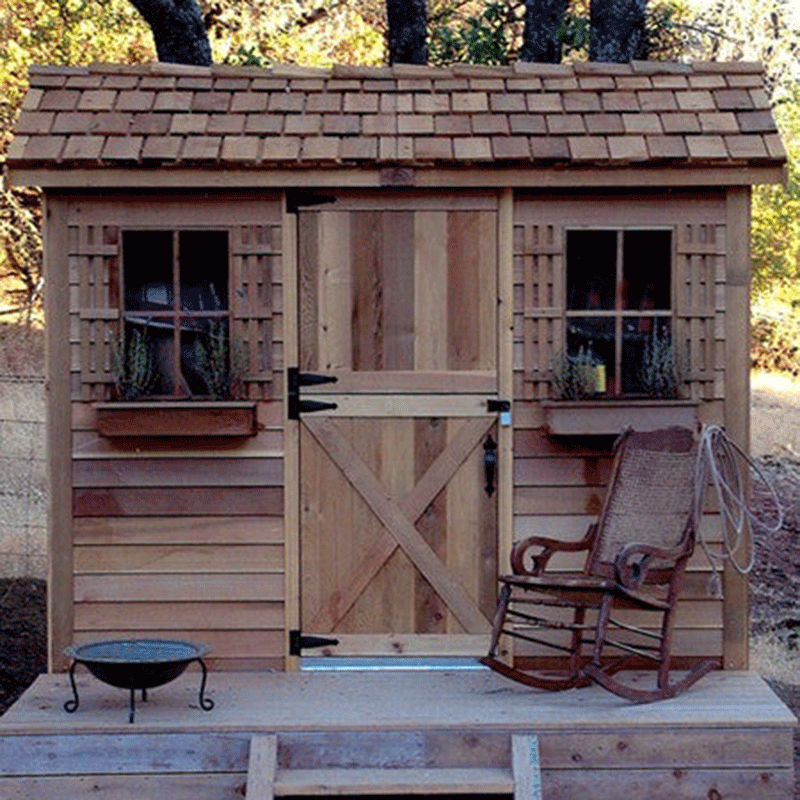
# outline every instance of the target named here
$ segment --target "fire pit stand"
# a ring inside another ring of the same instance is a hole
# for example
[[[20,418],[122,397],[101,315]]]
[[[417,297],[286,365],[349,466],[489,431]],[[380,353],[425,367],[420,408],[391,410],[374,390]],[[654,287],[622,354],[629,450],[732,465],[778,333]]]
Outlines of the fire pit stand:
[[[63,703],[67,713],[75,712],[80,704],[74,674],[78,664],[82,664],[97,678],[107,684],[130,690],[130,707],[129,722],[133,724],[135,715],[135,691],[140,688],[143,702],[147,700],[147,689],[157,687],[167,683],[181,675],[189,664],[196,661],[200,664],[202,674],[199,692],[199,706],[207,712],[214,707],[213,701],[205,696],[207,670],[203,658],[209,651],[207,645],[185,641],[154,639],[127,639],[96,642],[66,647],[63,652],[72,659],[69,675],[74,698]]]

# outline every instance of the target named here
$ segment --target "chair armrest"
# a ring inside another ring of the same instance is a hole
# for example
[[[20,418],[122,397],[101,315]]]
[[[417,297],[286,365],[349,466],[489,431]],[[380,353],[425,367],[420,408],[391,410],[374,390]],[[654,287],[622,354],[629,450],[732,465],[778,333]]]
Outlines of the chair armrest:
[[[674,567],[657,567],[670,573],[675,571],[678,562],[683,558],[688,558],[692,551],[691,540],[686,540],[674,548],[665,549],[642,543],[632,543],[624,547],[615,558],[614,563],[617,582],[627,589],[636,590],[643,584],[647,582],[648,573],[651,569],[654,561],[667,562],[673,562]]]
[[[511,566],[514,574],[536,576],[541,574],[545,569],[550,558],[557,552],[573,552],[586,551],[590,549],[594,540],[596,531],[596,525],[591,523],[586,534],[579,542],[567,542],[546,537],[536,536],[529,537],[517,543],[513,548],[511,554]],[[539,548],[539,552],[528,552],[535,548]],[[525,564],[531,563],[530,567]]]

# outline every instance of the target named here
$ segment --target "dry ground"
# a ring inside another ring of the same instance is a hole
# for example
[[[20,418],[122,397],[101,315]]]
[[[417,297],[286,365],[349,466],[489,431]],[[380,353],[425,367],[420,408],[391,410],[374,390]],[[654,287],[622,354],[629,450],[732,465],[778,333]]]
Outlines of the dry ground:
[[[753,373],[751,377],[751,453],[757,456],[770,454],[781,457],[792,456],[800,457],[800,378],[779,374]]]
[[[800,379],[782,375],[754,373],[751,377],[751,453],[758,456],[781,499],[785,516],[783,528],[777,535],[756,534],[756,561],[751,578],[751,667],[762,675],[796,715],[800,716]],[[795,800],[800,800],[800,728],[795,733]],[[755,484],[755,498],[765,498],[764,487]]]

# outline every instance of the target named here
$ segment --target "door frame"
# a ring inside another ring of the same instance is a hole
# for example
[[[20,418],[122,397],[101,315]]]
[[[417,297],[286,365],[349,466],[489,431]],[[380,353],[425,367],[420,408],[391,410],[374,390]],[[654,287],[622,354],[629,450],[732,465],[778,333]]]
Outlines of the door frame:
[[[300,657],[290,655],[290,631],[299,629],[301,624],[300,493],[300,422],[288,418],[284,387],[284,520],[285,554],[284,594],[285,602],[285,669],[292,672],[300,668]],[[513,233],[514,194],[512,188],[498,190],[497,227],[497,351],[498,397],[513,399],[514,378]],[[286,367],[299,364],[299,297],[298,214],[288,210],[284,195],[283,234],[283,353],[284,381]],[[497,480],[498,570],[504,573],[513,542],[513,402],[510,424],[497,424],[498,459]]]

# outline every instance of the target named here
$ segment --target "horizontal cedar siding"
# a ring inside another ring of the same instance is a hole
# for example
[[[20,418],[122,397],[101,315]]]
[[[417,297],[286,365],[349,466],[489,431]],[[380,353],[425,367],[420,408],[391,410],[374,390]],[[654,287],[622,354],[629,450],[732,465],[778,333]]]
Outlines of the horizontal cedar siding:
[[[76,490],[74,494],[73,511],[75,517],[88,516],[133,516],[152,515],[168,517],[194,515],[233,515],[252,516],[281,514],[283,506],[283,489],[278,487],[216,487],[164,487],[89,489]]]
[[[282,348],[282,285],[280,206],[264,200],[254,203],[211,201],[189,213],[177,202],[132,198],[102,203],[86,201],[70,231],[72,350],[72,476],[74,641],[78,643],[118,637],[162,637],[203,641],[212,647],[208,663],[215,669],[247,670],[283,667],[284,647],[283,410],[281,398]],[[98,435],[93,400],[107,399],[111,378],[108,342],[116,333],[115,234],[115,227],[223,226],[231,229],[235,330],[249,346],[248,397],[257,401],[258,431],[254,436],[238,438],[213,437],[108,439]]]
[[[272,451],[235,458],[234,451],[198,450],[192,453],[147,451],[147,440],[138,440],[139,452],[88,458],[75,457],[73,472],[75,641],[85,641],[122,636],[148,636],[195,639],[212,646],[211,662],[216,668],[253,669],[282,666],[284,613],[283,454]]]
[[[579,540],[596,517],[604,498],[612,461],[613,436],[552,438],[544,430],[545,419],[538,401],[550,398],[549,367],[554,354],[563,347],[565,292],[564,236],[568,227],[653,227],[674,226],[674,302],[677,332],[691,358],[691,370],[687,376],[689,397],[702,402],[701,419],[722,421],[724,373],[724,291],[725,258],[724,199],[714,193],[702,199],[671,196],[637,197],[516,197],[513,242],[514,264],[514,541],[536,534],[569,541]],[[689,564],[677,617],[674,647],[676,658],[722,654],[722,602],[708,597],[709,566],[699,547]],[[550,568],[567,571],[583,569],[584,553],[553,558]],[[717,515],[707,515],[703,523],[711,542],[720,538]],[[515,644],[515,655],[523,659],[543,655],[532,644]],[[645,615],[631,615],[631,623],[653,624]]]

